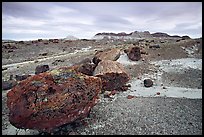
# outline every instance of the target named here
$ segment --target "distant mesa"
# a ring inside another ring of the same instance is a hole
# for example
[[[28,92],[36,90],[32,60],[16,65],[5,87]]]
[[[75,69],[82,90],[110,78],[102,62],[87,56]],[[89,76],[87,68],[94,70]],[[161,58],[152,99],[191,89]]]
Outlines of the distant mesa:
[[[150,34],[154,37],[169,37],[171,36],[166,33],[157,32],[152,34]]]
[[[102,33],[98,33],[92,38],[95,39],[134,39],[149,38],[173,38],[186,39],[190,39],[190,37],[188,36],[182,36],[174,35],[172,36],[166,33],[158,32],[150,34],[150,32],[148,31],[138,32],[140,31],[133,31],[135,32],[127,33],[123,32],[119,33],[111,33],[113,32],[108,33],[104,32]]]

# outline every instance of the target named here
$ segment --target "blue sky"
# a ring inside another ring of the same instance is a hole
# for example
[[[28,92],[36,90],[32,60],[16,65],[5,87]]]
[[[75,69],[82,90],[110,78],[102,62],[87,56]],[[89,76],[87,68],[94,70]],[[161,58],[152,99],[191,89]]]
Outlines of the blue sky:
[[[112,32],[116,33],[123,32],[129,33],[135,31],[150,31],[150,33],[163,32],[173,35],[188,35],[193,38],[202,37],[202,2],[2,2],[2,39],[24,40],[28,40],[42,38],[63,38],[69,35],[72,35],[79,38],[92,38],[96,33],[107,32]]]

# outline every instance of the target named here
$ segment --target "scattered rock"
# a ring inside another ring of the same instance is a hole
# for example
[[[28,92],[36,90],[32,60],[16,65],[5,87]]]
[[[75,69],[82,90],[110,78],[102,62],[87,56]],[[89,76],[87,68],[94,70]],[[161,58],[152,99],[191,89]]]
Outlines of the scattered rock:
[[[150,79],[145,79],[144,82],[144,86],[147,87],[151,87],[153,85],[153,81]]]
[[[15,52],[12,50],[8,50],[8,53]]]
[[[42,39],[38,39],[38,42],[42,42],[43,40]]]
[[[155,93],[158,95],[160,95],[160,92]]]
[[[58,62],[64,62],[64,60],[63,60],[57,59],[59,60],[55,60],[55,61],[51,63],[54,65],[58,65]]]
[[[168,89],[165,87],[163,87],[163,89]]]
[[[131,99],[136,97],[135,96],[129,95],[128,94],[127,99]]]
[[[45,72],[49,70],[49,66],[47,65],[38,65],[35,70],[35,74],[37,74]]]
[[[158,56],[160,56],[160,53],[158,53]]]
[[[40,61],[36,60],[33,62],[36,63]]]
[[[15,87],[8,92],[7,97],[7,105],[9,109],[9,120],[12,125],[18,128],[25,129],[34,129],[45,132],[51,133],[53,129],[58,127],[72,122],[78,119],[82,119],[86,117],[89,113],[92,107],[98,102],[99,94],[102,86],[101,79],[93,76],[88,76],[76,71],[71,67],[60,67],[62,68],[55,69],[51,71],[31,76],[27,79],[19,82]]]
[[[43,56],[47,56],[48,53],[46,51],[45,53],[41,53],[38,55]]]
[[[104,98],[109,98],[111,94],[111,91],[105,91],[104,94]]]
[[[27,78],[31,76],[32,75],[26,74],[28,75],[16,75],[15,78],[17,81],[21,81],[26,79]]]
[[[105,90],[109,90],[109,91],[121,88],[122,87],[128,82],[130,78],[128,74],[126,72],[123,66],[123,65],[118,62],[109,60],[101,60],[98,65],[95,69],[94,72],[94,76],[99,77],[101,78],[102,82],[102,89]]]
[[[6,81],[2,80],[2,89],[4,90],[8,90],[14,87],[17,83],[15,80],[10,80]]]
[[[141,56],[140,48],[138,47],[131,47],[128,52],[127,55],[130,60],[136,61],[140,60]]]
[[[11,44],[6,44],[8,45],[3,45],[2,48],[9,49],[17,49],[17,47],[16,46]]]
[[[158,45],[150,45],[149,48],[160,48],[160,46]]]
[[[111,95],[114,95],[118,92],[116,90],[112,90],[111,93]]]
[[[143,50],[139,51],[142,53],[140,54],[147,54],[145,55],[149,54],[145,51]]]

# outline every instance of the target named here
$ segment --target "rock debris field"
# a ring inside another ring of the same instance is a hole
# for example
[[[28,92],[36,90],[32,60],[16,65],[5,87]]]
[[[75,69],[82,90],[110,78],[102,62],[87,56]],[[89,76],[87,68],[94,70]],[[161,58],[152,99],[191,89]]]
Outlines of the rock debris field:
[[[202,38],[197,39],[163,38],[149,38],[134,40],[106,40],[108,39],[94,40],[79,39],[73,40],[64,40],[58,39],[54,41],[49,40],[23,41],[2,41],[2,134],[5,135],[112,135],[202,135]]]

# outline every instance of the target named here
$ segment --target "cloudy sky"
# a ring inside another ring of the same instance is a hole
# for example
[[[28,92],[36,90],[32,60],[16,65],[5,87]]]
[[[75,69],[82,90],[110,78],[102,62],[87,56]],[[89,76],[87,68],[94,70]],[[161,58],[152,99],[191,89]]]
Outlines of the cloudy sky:
[[[123,32],[129,33],[135,31],[150,31],[150,33],[163,32],[173,35],[188,35],[193,38],[202,37],[202,2],[2,2],[2,39],[27,40],[42,38],[63,38],[69,35],[72,35],[79,38],[92,38],[96,33],[103,32],[112,32],[116,33]]]

